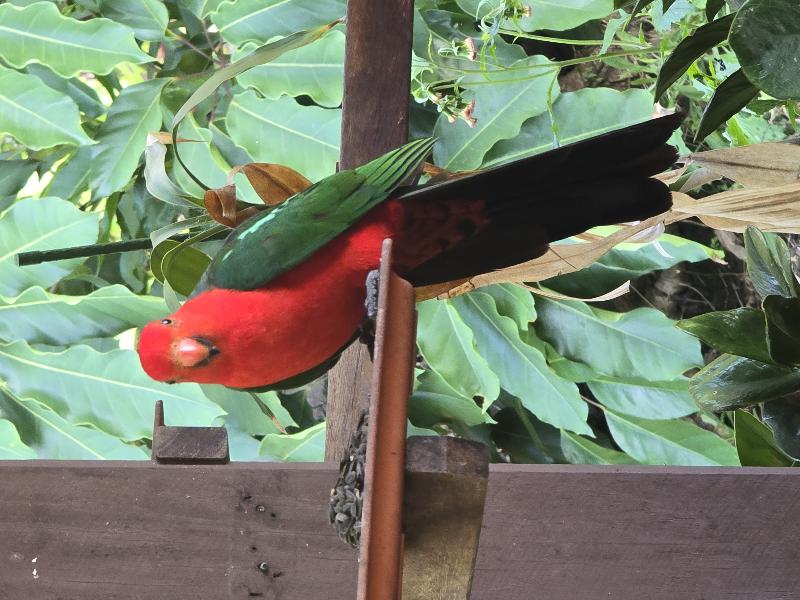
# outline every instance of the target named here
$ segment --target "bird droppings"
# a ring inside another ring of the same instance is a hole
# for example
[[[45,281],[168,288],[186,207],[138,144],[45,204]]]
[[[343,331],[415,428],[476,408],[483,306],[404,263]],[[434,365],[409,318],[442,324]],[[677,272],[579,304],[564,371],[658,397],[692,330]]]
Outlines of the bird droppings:
[[[263,505],[260,504],[255,507],[257,512],[266,512],[266,507]]]
[[[32,559],[31,558],[31,563],[36,563],[38,560],[38,556],[37,556]]]
[[[269,573],[269,566],[266,562],[262,562],[257,565],[258,570],[265,574],[265,575]]]
[[[35,567],[32,571],[32,575],[34,580],[36,580],[40,577],[36,568]]]

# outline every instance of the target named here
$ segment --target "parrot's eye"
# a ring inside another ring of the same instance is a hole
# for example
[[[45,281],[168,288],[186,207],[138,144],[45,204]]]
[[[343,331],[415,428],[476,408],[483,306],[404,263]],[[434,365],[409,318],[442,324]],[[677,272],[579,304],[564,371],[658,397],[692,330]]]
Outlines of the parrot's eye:
[[[168,319],[163,319],[161,322],[162,325],[170,325],[172,322],[172,320]]]

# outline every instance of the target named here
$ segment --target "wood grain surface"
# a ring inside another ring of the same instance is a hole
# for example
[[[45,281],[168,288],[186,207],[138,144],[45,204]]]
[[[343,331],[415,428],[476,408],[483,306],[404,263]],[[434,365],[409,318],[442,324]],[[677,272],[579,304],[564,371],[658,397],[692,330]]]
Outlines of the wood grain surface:
[[[204,466],[29,461],[0,463],[0,597],[4,600],[217,600],[259,598],[289,600],[355,598],[357,564],[355,553],[338,540],[327,522],[327,498],[336,474],[331,464],[270,464],[238,463]],[[709,469],[687,468],[492,465],[472,593],[473,600],[788,600],[800,597],[800,471],[785,469]]]
[[[388,2],[369,0],[347,0],[347,13],[340,169],[353,168],[407,142],[412,32],[413,0],[395,0]],[[329,384],[327,400],[326,460],[339,461],[346,450],[351,434],[355,430],[361,411],[368,406],[371,366],[367,350],[357,342],[346,350],[339,362],[329,373]]]

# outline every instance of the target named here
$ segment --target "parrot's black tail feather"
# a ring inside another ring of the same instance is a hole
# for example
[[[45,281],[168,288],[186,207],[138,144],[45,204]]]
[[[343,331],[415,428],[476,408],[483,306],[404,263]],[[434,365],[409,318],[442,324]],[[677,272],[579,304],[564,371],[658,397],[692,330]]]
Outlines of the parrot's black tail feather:
[[[669,168],[677,158],[677,150],[665,143],[682,121],[683,115],[673,114],[612,132],[469,176],[417,190],[402,197],[417,204],[446,199],[461,201],[483,200],[488,224],[403,275],[416,286],[428,285],[472,276],[527,261],[544,253],[550,243],[582,232],[594,226],[642,220],[669,210],[671,203],[670,191],[663,183],[650,177]]]

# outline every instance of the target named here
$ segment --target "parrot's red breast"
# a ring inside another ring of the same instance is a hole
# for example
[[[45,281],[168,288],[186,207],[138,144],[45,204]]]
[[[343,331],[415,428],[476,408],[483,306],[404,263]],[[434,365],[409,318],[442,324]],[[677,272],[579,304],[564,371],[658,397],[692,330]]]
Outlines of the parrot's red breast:
[[[463,237],[466,230],[475,230],[484,220],[480,202],[455,203],[452,211],[436,202],[421,203],[390,200],[373,210],[353,228],[335,239],[310,258],[260,289],[248,291],[212,289],[193,298],[167,319],[150,323],[140,332],[139,351],[142,366],[153,379],[171,382],[184,381],[218,383],[237,388],[250,388],[286,379],[320,364],[350,340],[363,319],[366,276],[372,270],[378,268],[383,240],[390,236],[396,240],[397,267],[400,272],[410,269]],[[409,244],[411,231],[422,244]]]

